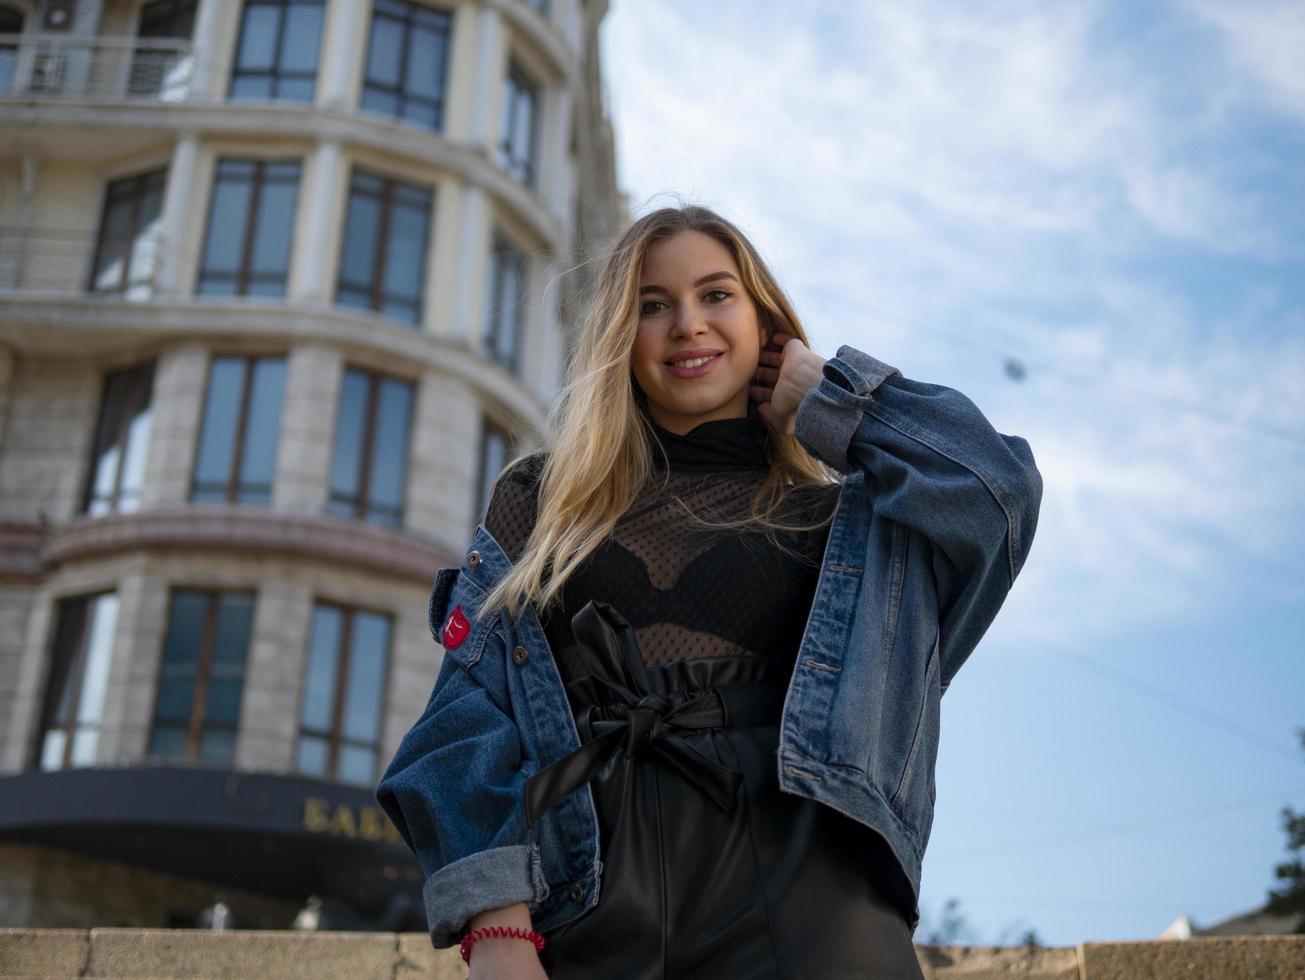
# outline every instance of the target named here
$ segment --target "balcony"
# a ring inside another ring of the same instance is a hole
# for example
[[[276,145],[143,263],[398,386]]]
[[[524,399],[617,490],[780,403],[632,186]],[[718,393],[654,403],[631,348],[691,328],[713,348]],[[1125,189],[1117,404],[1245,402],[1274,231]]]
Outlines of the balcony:
[[[128,236],[97,235],[92,229],[65,229],[0,225],[0,297],[19,293],[55,296],[83,295],[110,296],[128,299],[148,299],[157,294],[163,249],[161,233],[156,229],[142,229],[139,234]]]
[[[196,73],[191,41],[175,39],[101,36],[91,38],[44,34],[0,34],[0,102],[20,101],[73,100],[128,102],[186,102],[191,96]]]

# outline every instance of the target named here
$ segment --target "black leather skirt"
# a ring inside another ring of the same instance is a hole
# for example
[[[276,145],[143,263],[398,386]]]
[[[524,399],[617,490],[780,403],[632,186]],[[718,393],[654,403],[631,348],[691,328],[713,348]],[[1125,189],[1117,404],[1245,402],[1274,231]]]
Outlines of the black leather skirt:
[[[576,638],[592,656],[592,673],[567,684],[582,743],[581,749],[533,777],[526,787],[530,818],[589,780],[598,815],[603,866],[598,904],[580,917],[546,935],[540,963],[555,980],[661,980],[665,978],[751,980],[845,978],[922,978],[899,884],[892,879],[881,835],[828,806],[778,790],[776,754],[778,727],[790,672],[757,657],[722,657],[675,662],[655,669],[643,666],[628,623],[608,604],[591,601],[573,620]]]

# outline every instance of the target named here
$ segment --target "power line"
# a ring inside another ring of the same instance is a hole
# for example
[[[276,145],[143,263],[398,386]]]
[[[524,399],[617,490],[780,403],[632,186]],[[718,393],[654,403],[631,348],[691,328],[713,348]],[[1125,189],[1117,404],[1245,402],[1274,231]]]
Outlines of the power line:
[[[1200,819],[1214,814],[1262,806],[1269,801],[1283,801],[1305,793],[1305,786],[1298,786],[1281,792],[1227,802],[1198,810],[1186,811],[1124,823],[1100,826],[1041,838],[1029,839],[969,850],[946,852],[938,856],[945,860],[985,857],[1022,850],[1055,846],[1146,830],[1161,829],[1182,821]]]
[[[1198,720],[1266,750],[1295,762],[1301,761],[1302,756],[1296,751],[1287,748],[1276,741],[1235,721],[1202,707],[1186,701],[1157,686],[1093,659],[1074,652],[1048,647],[1050,652],[1082,668],[1104,677]]]
[[[1163,410],[1194,415],[1215,422],[1305,447],[1305,434],[1254,419],[1241,419],[1208,406],[1157,397],[1151,394],[1105,382],[1101,379],[1061,369],[1044,360],[1028,361],[988,343],[941,328],[908,322],[898,317],[888,316],[873,308],[861,306],[882,321],[911,332],[929,334],[1000,359],[1007,368],[1013,363],[1024,369],[1029,368],[1068,385],[1093,390],[1124,401],[1140,402]]]
[[[1155,396],[1129,389],[1123,389],[1116,385],[1105,385],[1091,378],[1052,368],[1043,368],[1048,375],[1067,384],[1095,388],[1103,393],[1124,400],[1141,402],[1156,408],[1199,416],[1207,420],[1284,440],[1305,448],[1305,435],[1267,423],[1252,419],[1239,419],[1210,407]]]

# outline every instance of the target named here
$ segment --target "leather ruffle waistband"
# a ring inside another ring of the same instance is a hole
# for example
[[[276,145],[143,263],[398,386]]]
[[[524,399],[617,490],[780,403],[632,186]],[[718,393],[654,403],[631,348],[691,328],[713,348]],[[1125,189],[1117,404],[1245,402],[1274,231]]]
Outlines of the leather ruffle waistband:
[[[573,632],[592,666],[592,672],[568,685],[568,695],[574,709],[582,746],[530,777],[524,786],[527,821],[532,827],[543,813],[596,775],[612,758],[623,752],[627,759],[654,760],[677,772],[725,809],[732,803],[742,774],[707,757],[682,736],[691,731],[778,723],[787,687],[784,683],[734,682],[699,689],[656,691],[649,671],[643,663],[631,626],[612,605],[593,599],[572,618]]]

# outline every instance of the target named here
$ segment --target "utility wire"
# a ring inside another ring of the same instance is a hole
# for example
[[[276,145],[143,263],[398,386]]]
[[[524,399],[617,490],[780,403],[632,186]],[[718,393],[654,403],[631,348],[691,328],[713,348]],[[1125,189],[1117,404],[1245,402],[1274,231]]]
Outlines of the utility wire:
[[[1273,753],[1296,762],[1301,761],[1302,756],[1299,751],[1287,748],[1277,741],[1228,718],[1175,696],[1163,689],[1096,660],[1071,651],[1047,647],[1050,652],[1081,668],[1097,674],[1209,725]]]
[[[1059,368],[1046,361],[1028,361],[986,342],[941,328],[907,322],[901,318],[885,315],[874,308],[866,308],[875,317],[898,328],[939,337],[955,344],[1001,359],[1009,372],[1012,365],[1019,365],[1021,371],[1029,369],[1071,386],[1089,388],[1120,400],[1140,402],[1163,410],[1199,416],[1209,421],[1238,428],[1305,447],[1305,433],[1252,419],[1241,419],[1207,406],[1158,397],[1152,394],[1123,387],[1111,382]]]
[[[1178,822],[1199,819],[1221,813],[1254,807],[1262,807],[1267,801],[1279,801],[1305,793],[1305,786],[1298,786],[1281,792],[1233,801],[1193,811],[1186,811],[1124,823],[1100,826],[1061,834],[968,850],[945,852],[936,856],[944,860],[952,860],[991,856],[1030,849],[1055,846],[1146,830],[1161,829]]]

